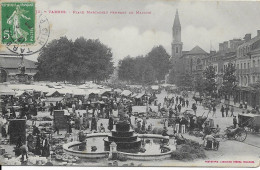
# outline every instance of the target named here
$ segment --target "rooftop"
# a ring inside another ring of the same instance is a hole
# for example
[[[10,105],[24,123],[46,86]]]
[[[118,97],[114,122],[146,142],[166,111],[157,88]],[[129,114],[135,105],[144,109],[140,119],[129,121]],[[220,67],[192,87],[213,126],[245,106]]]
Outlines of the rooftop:
[[[187,53],[187,55],[192,55],[196,54],[196,55],[200,54],[204,54],[207,55],[208,53],[204,51],[201,47],[197,46],[194,47],[194,48]]]
[[[20,63],[21,63],[21,57],[12,57],[0,56],[0,67],[5,68],[18,68]],[[36,62],[26,59],[22,60],[24,61],[24,64],[26,68],[36,68],[37,66],[36,67]]]

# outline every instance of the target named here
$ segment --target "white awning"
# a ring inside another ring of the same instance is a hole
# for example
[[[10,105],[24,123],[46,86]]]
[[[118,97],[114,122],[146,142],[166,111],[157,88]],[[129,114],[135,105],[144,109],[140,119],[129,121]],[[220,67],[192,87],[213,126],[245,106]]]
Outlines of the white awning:
[[[152,88],[150,89],[157,90],[159,89],[159,86],[155,85],[150,87]]]
[[[132,94],[132,92],[128,90],[125,90],[120,94],[124,96],[128,96]]]
[[[15,95],[15,91],[8,87],[9,86],[4,85],[2,86],[0,86],[0,95],[13,95],[11,96]]]

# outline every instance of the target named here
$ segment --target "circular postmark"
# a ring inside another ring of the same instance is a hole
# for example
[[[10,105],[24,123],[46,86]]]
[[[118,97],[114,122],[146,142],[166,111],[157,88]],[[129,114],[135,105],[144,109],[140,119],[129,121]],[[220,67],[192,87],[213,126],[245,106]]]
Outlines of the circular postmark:
[[[47,44],[50,34],[50,25],[48,20],[45,15],[40,14],[37,21],[38,21],[37,26],[35,29],[35,31],[37,35],[35,38],[35,43],[31,44],[22,43],[24,42],[24,40],[23,38],[15,40],[16,39],[11,38],[9,39],[11,40],[6,43],[6,48],[10,51],[14,53],[22,56],[26,56],[34,54],[38,52]],[[12,37],[12,34],[10,30],[9,33],[9,37]]]

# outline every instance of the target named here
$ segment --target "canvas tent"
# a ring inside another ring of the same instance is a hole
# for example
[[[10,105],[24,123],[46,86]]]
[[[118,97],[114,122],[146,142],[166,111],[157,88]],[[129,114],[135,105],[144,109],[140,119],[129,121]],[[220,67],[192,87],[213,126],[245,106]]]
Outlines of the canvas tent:
[[[123,96],[129,96],[133,93],[132,92],[128,90],[124,90],[121,94]]]
[[[0,86],[0,95],[9,95],[14,96],[15,95],[15,91],[13,90],[7,86]]]

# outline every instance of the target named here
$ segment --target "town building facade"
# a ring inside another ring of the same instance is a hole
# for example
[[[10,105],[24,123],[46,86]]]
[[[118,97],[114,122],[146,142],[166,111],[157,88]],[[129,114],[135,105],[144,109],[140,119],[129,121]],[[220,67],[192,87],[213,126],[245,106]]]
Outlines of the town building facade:
[[[21,63],[25,68],[25,74],[27,74],[30,80],[31,79],[32,79],[35,74],[37,73],[37,69],[36,62],[27,59],[23,59],[22,61],[22,58],[17,56],[0,56],[0,82],[4,82],[16,80],[17,73],[18,74],[20,74],[21,70],[20,72]]]

